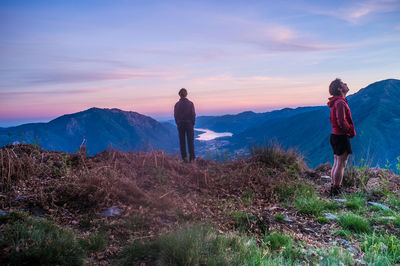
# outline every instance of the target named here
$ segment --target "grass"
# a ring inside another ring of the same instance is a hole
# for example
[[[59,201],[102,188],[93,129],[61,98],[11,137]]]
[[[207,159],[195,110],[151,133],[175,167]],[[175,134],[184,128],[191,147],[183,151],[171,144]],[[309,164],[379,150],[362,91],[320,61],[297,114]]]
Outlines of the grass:
[[[1,218],[1,222],[5,227],[4,233],[0,238],[0,246],[6,247],[10,248],[9,252],[3,257],[3,264],[21,265],[28,262],[32,265],[83,265],[83,252],[73,232],[68,230],[61,229],[49,221],[39,220],[33,220],[22,214],[14,213],[10,213]]]
[[[232,217],[235,223],[235,226],[237,230],[241,232],[245,232],[251,225],[252,224],[256,224],[258,220],[256,216],[254,214],[238,211],[233,211],[231,214]]]
[[[281,233],[277,232],[267,236],[264,243],[259,247],[253,239],[244,236],[231,233],[219,234],[213,229],[207,226],[197,225],[184,228],[180,230],[166,234],[151,242],[143,243],[132,243],[125,248],[119,262],[122,265],[131,265],[144,259],[161,262],[164,265],[290,265],[297,261],[302,255],[300,249],[292,247],[292,238]]]
[[[79,240],[79,244],[86,250],[92,252],[98,252],[102,251],[106,248],[107,242],[106,237],[104,233],[92,233],[88,237]]]
[[[344,214],[340,215],[338,221],[340,225],[344,228],[352,231],[358,233],[367,233],[371,231],[370,225],[368,221],[364,218],[360,216],[350,213],[346,213],[348,214]]]
[[[317,217],[315,220],[320,223],[323,224],[325,224],[329,223],[329,219],[328,219],[325,217],[320,216],[322,217]]]
[[[286,150],[282,148],[277,144],[272,143],[267,145],[261,146],[254,146],[251,151],[253,159],[258,162],[259,162],[268,167],[289,170],[291,176],[293,173],[293,177],[297,173],[303,171],[305,168],[305,164],[301,155],[292,149]]]
[[[387,193],[385,203],[386,203],[392,208],[396,210],[400,211],[400,198],[394,194],[392,193]]]
[[[172,265],[289,265],[304,265],[304,261],[311,265],[354,265],[353,257],[345,250],[335,247],[329,250],[310,248],[305,247],[303,243],[295,243],[292,237],[286,235],[280,232],[275,232],[266,235],[264,241],[259,245],[251,238],[245,236],[232,233],[227,233],[219,234],[212,228],[208,226],[198,225],[193,225],[177,231],[171,232],[152,241],[144,242],[134,242],[128,245],[122,252],[118,262],[114,263],[121,265],[129,265],[138,264],[143,261],[149,264]]]
[[[320,216],[322,212],[326,210],[335,210],[341,207],[336,202],[327,201],[319,199],[318,195],[313,187],[307,187],[309,188],[303,186],[298,189],[295,194],[293,205],[300,213],[305,214],[316,216]]]
[[[274,218],[279,221],[282,222],[284,221],[285,217],[285,216],[281,214],[277,214],[273,216],[275,217]]]
[[[276,232],[266,235],[264,240],[267,245],[272,252],[276,251],[284,247],[287,247],[291,245],[293,241],[293,239],[289,236],[282,234],[284,233],[279,232]]]
[[[365,261],[371,264],[376,265],[396,265],[400,263],[400,238],[393,235],[376,235],[375,233],[371,235],[364,235],[364,236],[360,245],[361,250],[365,253]]]
[[[351,194],[347,199],[347,200],[345,203],[345,205],[348,209],[353,210],[358,210],[365,206],[366,202],[365,195],[363,194]]]
[[[145,258],[158,259],[165,265],[240,265],[247,264],[253,261],[261,261],[262,255],[255,241],[250,239],[232,234],[219,235],[212,228],[205,226],[192,226],[162,236],[152,243],[143,244],[132,243],[124,250],[121,265],[129,265],[138,260]]]
[[[323,200],[320,199],[314,187],[308,184],[302,183],[281,183],[274,188],[274,193],[276,198],[285,205],[295,207],[300,213],[308,215],[319,216],[323,211],[332,210],[336,210],[340,208],[339,204],[335,202]]]

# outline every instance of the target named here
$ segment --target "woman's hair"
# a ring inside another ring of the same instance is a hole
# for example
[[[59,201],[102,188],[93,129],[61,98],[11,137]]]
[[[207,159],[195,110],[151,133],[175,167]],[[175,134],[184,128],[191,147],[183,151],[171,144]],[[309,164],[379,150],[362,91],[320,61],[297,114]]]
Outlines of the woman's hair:
[[[178,92],[180,93],[178,93],[180,97],[185,98],[187,95],[188,94],[186,89],[184,88],[183,88]]]
[[[341,88],[342,84],[342,80],[338,78],[337,78],[331,82],[329,86],[329,91],[330,95],[335,96],[339,96],[341,95],[341,91],[340,93],[339,88]]]

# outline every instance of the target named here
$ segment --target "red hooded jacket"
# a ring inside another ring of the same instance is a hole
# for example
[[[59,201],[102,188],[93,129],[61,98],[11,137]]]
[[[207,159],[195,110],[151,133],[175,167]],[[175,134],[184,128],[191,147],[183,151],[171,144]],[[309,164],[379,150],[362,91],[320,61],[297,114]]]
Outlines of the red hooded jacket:
[[[356,134],[349,107],[346,99],[342,96],[334,96],[329,99],[328,105],[331,109],[330,116],[330,121],[333,129],[331,133],[337,135],[346,135],[351,138],[355,136]]]

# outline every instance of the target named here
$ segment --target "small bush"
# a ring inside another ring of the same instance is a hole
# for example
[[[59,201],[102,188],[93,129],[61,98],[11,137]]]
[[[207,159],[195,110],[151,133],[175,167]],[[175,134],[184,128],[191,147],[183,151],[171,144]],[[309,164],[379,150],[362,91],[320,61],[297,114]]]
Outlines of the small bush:
[[[291,166],[291,171],[302,172],[306,167],[306,166],[301,155],[294,150],[285,150],[281,148],[278,144],[270,144],[263,146],[254,146],[252,149],[252,159],[257,162],[259,162],[270,168],[285,169],[289,169]]]
[[[59,228],[51,222],[42,220],[39,221],[33,220],[23,215],[17,214],[9,214],[2,218],[2,223],[6,220],[14,222],[11,224],[7,223],[4,232],[0,238],[0,246],[6,247],[10,248],[9,252],[4,256],[4,264],[21,265],[25,264],[38,265],[53,265],[57,264],[64,265],[81,265],[83,262],[83,253],[74,235],[71,231],[63,230]]]
[[[354,214],[348,213],[350,214],[346,214],[339,216],[339,223],[343,228],[348,229],[357,233],[367,233],[371,231],[371,229],[368,221],[364,218],[360,216]]]

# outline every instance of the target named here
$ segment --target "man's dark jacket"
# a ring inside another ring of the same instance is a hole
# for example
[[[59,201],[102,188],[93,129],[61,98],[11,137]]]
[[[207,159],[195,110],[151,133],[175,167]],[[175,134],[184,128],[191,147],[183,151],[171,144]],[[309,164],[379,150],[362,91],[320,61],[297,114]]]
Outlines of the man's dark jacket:
[[[174,115],[175,121],[177,125],[184,123],[190,122],[194,127],[195,123],[195,112],[194,105],[191,101],[186,98],[182,98],[175,104],[174,111]]]

